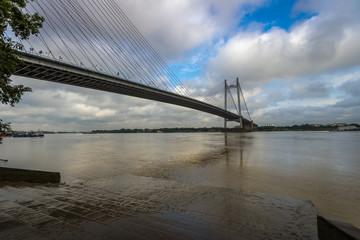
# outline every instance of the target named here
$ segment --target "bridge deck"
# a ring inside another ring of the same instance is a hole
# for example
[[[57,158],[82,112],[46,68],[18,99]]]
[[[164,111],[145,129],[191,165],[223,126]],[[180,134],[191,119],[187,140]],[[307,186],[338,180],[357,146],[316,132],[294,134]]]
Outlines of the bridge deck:
[[[240,117],[236,114],[206,103],[177,94],[158,89],[126,80],[110,75],[92,70],[49,58],[25,52],[17,52],[17,54],[23,61],[23,63],[14,74],[14,75],[49,81],[54,82],[82,87],[105,91],[157,101],[181,106],[205,112],[222,117],[229,120],[237,121],[239,122]],[[243,124],[250,124],[251,122],[243,117]]]

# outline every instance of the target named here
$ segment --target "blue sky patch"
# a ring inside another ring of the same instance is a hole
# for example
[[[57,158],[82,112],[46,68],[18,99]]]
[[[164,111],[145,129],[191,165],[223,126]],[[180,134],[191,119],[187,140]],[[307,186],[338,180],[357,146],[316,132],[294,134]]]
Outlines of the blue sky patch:
[[[273,27],[278,27],[284,29],[288,31],[292,26],[296,22],[308,19],[316,15],[315,13],[308,12],[293,11],[295,5],[298,0],[273,0],[267,2],[261,7],[245,15],[241,20],[238,27],[243,27],[255,22],[260,23],[264,25],[264,31],[268,31]]]
[[[182,80],[194,79],[200,74],[202,70],[200,66],[197,64],[186,64],[182,65],[171,65],[170,67],[171,69],[175,74],[177,76]]]

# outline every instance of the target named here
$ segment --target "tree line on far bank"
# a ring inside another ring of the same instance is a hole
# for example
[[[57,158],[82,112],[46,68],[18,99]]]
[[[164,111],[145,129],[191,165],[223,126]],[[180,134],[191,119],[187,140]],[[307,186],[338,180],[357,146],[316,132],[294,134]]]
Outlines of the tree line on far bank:
[[[158,132],[164,133],[187,132],[223,132],[224,129],[221,127],[216,127],[206,128],[208,127],[194,128],[183,127],[181,128],[176,127],[174,128],[165,128],[147,129],[149,128],[141,129],[136,128],[132,129],[126,128],[110,130],[94,130],[89,133],[160,133]],[[338,128],[338,126],[324,125],[302,124],[304,125],[282,126],[261,126],[253,130],[255,131],[330,131],[334,130]],[[360,128],[360,124],[352,123],[354,124],[346,124],[351,125]]]
[[[147,129],[149,128],[141,129],[137,128],[133,129],[126,128],[109,130],[93,130],[89,132],[83,132],[75,131],[77,132],[71,131],[72,132],[64,131],[57,131],[59,132],[51,131],[41,131],[45,134],[53,134],[57,133],[57,134],[80,133],[164,133],[187,132],[222,132],[225,130],[221,127],[202,127],[198,128],[182,127],[177,127],[173,128],[165,128]],[[262,126],[258,127],[253,131],[331,131],[335,130],[340,126],[325,125],[303,124],[304,125],[280,126]],[[360,129],[360,124],[354,123],[348,124],[342,126],[354,126]],[[228,128],[229,132],[238,132],[236,131],[231,131],[232,129],[235,130],[240,128]],[[12,132],[18,132],[16,131],[9,131]]]
[[[336,125],[323,125],[305,124],[301,124],[303,125],[283,126],[262,126],[257,128],[256,131],[330,131],[335,130],[340,126]],[[345,126],[350,126],[350,125],[360,128],[360,124],[354,123],[350,124],[346,124]]]
[[[212,127],[210,128],[204,127],[200,128],[166,128],[150,129],[144,128],[146,129],[128,129],[124,128],[116,130],[93,130],[92,133],[151,133],[162,132],[166,133],[177,132],[222,132],[224,129],[221,127]],[[262,126],[258,127],[253,131],[331,131],[336,129],[340,126],[325,125],[303,124],[302,125],[282,126]],[[360,124],[355,123],[351,124],[346,125],[351,125],[360,128]]]
[[[165,133],[178,132],[220,132],[224,129],[220,127],[214,127],[208,128],[204,127],[198,128],[187,128],[183,127],[185,128],[164,128],[150,129],[144,128],[146,129],[125,129],[125,128],[114,130],[94,130],[91,132],[96,133],[154,133],[161,132]]]

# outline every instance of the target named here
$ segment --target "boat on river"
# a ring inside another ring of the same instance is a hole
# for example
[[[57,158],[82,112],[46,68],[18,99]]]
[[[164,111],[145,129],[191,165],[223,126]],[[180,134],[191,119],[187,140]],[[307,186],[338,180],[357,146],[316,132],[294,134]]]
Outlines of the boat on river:
[[[30,133],[30,137],[44,137],[44,133],[43,132],[39,130],[40,131],[35,132],[31,131]]]
[[[0,137],[6,137],[14,135],[12,133],[4,132],[0,132]]]
[[[37,132],[32,131],[28,132],[23,132],[15,133],[14,132],[13,137],[44,137],[44,133],[42,131],[38,130]]]
[[[25,132],[20,132],[22,133],[15,133],[14,132],[13,137],[30,137],[30,134]]]

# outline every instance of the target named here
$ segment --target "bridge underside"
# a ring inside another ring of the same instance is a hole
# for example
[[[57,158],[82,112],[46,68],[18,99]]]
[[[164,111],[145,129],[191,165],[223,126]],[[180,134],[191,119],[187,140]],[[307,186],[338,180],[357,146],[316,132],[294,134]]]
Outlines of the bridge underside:
[[[177,105],[205,112],[219,116],[231,121],[240,121],[240,116],[233,113],[217,107],[197,100],[173,93],[154,88],[133,82],[110,75],[85,68],[44,57],[24,52],[18,52],[17,55],[23,60],[23,64],[18,68],[14,75],[42,80],[77,86],[121,94],[131,96]],[[243,126],[250,126],[252,122],[242,117]]]

